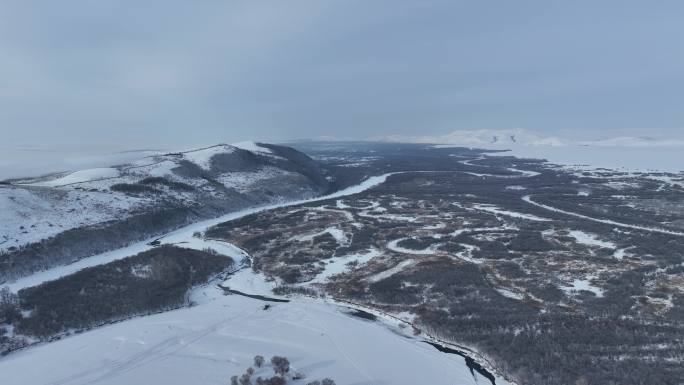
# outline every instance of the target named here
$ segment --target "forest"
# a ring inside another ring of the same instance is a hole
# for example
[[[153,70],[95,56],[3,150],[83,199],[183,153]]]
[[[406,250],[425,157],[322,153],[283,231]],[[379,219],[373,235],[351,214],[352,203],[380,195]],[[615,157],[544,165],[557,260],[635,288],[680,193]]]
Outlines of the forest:
[[[139,315],[150,314],[189,305],[188,293],[191,288],[205,283],[213,277],[231,269],[235,263],[230,257],[219,255],[212,250],[195,250],[163,245],[130,257],[106,264],[84,269],[76,273],[33,287],[20,290],[16,296],[8,292],[0,298],[0,322],[13,325],[14,334],[32,337],[42,340],[49,340],[67,332],[76,332]],[[5,350],[17,342],[7,340],[3,346]]]

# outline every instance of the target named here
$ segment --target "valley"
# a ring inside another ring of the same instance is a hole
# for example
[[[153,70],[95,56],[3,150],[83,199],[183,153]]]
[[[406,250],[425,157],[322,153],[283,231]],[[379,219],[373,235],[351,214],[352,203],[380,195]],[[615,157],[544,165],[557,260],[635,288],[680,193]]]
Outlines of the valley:
[[[318,325],[337,325],[346,330],[369,327],[377,331],[377,348],[404,341],[399,355],[418,365],[441,363],[425,375],[431,382],[488,383],[504,384],[627,383],[671,383],[682,374],[680,365],[684,352],[682,337],[684,217],[675,209],[684,196],[676,175],[635,174],[604,170],[577,172],[535,160],[470,149],[436,148],[426,145],[305,143],[299,149],[311,155],[330,187],[329,194],[255,206],[187,225],[164,235],[156,235],[117,250],[80,258],[75,264],[54,267],[7,282],[11,292],[18,293],[18,305],[24,317],[37,308],[29,295],[67,280],[84,267],[107,266],[166,247],[215,253],[232,259],[233,264],[203,284],[193,284],[181,309],[133,319],[131,311],[104,318],[121,322],[79,334],[92,326],[68,325],[50,335],[21,335],[21,321],[14,321],[7,340],[39,345],[12,353],[0,361],[0,368],[40,356],[48,364],[58,348],[86,341],[109,341],[113,329],[127,340],[154,319],[187,331],[189,319],[223,320],[220,327],[206,326],[212,340],[226,336],[226,328],[249,331],[250,316],[275,326],[297,313],[322,312],[329,315],[311,321]],[[346,345],[319,376],[332,376],[340,383],[415,383],[395,364],[392,373],[377,371],[390,357],[366,358],[345,369],[344,359],[355,349]],[[169,348],[199,359],[204,349],[212,358],[226,353],[175,333],[177,340],[168,340]],[[224,360],[243,366],[257,341],[242,334],[240,348],[230,350],[234,358],[222,358],[211,364],[213,372],[230,371]],[[170,355],[163,351],[143,353],[149,341],[142,337],[140,346],[127,350],[151,357],[129,371],[143,377],[160,368],[155,362]],[[120,383],[122,376],[103,374],[96,361],[84,360],[100,377],[64,373],[64,383]],[[293,339],[310,326],[299,319],[283,325],[282,334]],[[283,354],[318,344],[309,339],[295,348],[292,341],[279,346],[275,337],[271,340]],[[323,332],[339,345],[342,331],[330,326]],[[356,309],[374,316],[373,320],[349,316],[344,309]],[[439,352],[422,341],[440,344],[443,352],[458,351],[466,360]],[[297,365],[316,365],[300,351]],[[288,300],[265,307],[261,297]],[[257,309],[267,315],[273,305],[279,316],[257,316]],[[93,356],[109,357],[115,351],[105,348]],[[141,279],[139,269],[124,279]],[[223,383],[216,378],[205,383]]]

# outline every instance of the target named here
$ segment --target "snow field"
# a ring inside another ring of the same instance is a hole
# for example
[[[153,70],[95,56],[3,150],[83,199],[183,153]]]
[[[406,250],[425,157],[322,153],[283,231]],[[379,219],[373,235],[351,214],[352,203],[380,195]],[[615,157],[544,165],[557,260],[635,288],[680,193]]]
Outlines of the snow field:
[[[578,230],[569,230],[569,235],[574,238],[579,243],[584,245],[604,248],[615,249],[618,247],[612,242],[600,240],[596,235],[588,233]]]
[[[232,375],[238,375],[251,365],[255,354],[266,356],[281,355],[288,357],[294,370],[304,372],[308,378],[293,383],[299,384],[329,376],[339,384],[476,384],[462,359],[441,353],[421,341],[398,337],[395,333],[382,325],[352,317],[331,304],[314,302],[305,299],[274,305],[268,310],[263,310],[263,302],[235,295],[214,297],[197,306],[125,321],[12,354],[0,360],[0,371],[8,384],[38,385],[47,384],[72,385],[86,384],[113,385],[144,383],[179,385],[193,383],[225,385]],[[270,376],[272,371],[267,367],[258,371],[255,375]]]

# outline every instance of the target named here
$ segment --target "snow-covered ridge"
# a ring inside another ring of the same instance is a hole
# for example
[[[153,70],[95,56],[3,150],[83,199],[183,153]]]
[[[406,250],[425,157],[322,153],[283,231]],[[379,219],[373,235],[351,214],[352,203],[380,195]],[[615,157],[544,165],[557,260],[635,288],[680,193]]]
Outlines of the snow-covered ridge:
[[[71,184],[81,183],[96,180],[119,177],[120,173],[116,168],[109,167],[107,168],[96,168],[77,171],[55,179],[33,183],[31,184],[36,186],[53,187],[63,186]]]
[[[0,185],[0,252],[45,239],[67,230],[126,218],[171,200],[183,205],[200,203],[206,199],[228,199],[233,192],[248,195],[261,191],[265,181],[288,180],[294,183],[306,183],[301,175],[281,168],[268,162],[289,162],[268,148],[254,142],[241,142],[233,145],[223,144],[177,152],[161,153],[141,157],[125,164],[71,171],[38,178],[17,180],[8,185]],[[187,169],[186,162],[194,164],[212,176],[212,182],[193,171],[178,172]],[[227,155],[221,158],[220,169],[213,169],[216,155]],[[143,193],[128,194],[125,188],[131,185]],[[258,158],[244,156],[244,150],[256,154]],[[234,171],[230,171],[232,162],[238,163]]]
[[[199,166],[204,169],[211,169],[211,160],[215,155],[224,154],[229,154],[235,151],[235,147],[227,145],[219,145],[210,147],[199,149],[190,150],[182,152],[183,158]]]
[[[166,161],[177,163],[178,158],[173,155],[179,155],[184,159],[196,164],[204,169],[209,169],[211,165],[211,160],[215,155],[232,153],[239,149],[262,155],[269,154],[274,155],[272,150],[252,141],[244,141],[232,144],[219,144],[206,147],[189,149],[176,152],[159,153],[133,160],[124,164],[78,170],[73,170],[33,179],[29,177],[19,180],[14,184],[23,185],[30,185],[48,187],[55,187],[117,177],[123,172],[139,168],[155,166]],[[162,172],[161,175],[168,174]]]
[[[264,153],[271,154],[274,152],[268,148],[262,146],[258,143],[253,141],[242,141],[244,142],[233,143],[232,146],[245,150],[256,153]]]
[[[188,150],[181,152],[184,158],[196,164],[204,169],[211,169],[211,160],[215,155],[232,153],[237,149],[245,150],[257,154],[265,155],[264,154],[272,155],[273,151],[268,148],[262,146],[258,143],[251,141],[245,141],[231,144],[222,144],[204,148]]]

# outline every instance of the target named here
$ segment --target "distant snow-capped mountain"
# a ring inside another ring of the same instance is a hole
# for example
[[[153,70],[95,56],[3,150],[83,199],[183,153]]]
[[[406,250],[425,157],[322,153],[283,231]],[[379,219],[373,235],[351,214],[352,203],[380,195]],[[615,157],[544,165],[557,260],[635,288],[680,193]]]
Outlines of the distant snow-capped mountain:
[[[583,141],[577,142],[581,145],[588,146],[619,147],[673,147],[684,146],[684,139],[668,138],[661,138],[645,136],[619,136],[621,137],[616,137],[591,141]]]
[[[457,130],[444,135],[428,136],[416,136],[394,135],[372,138],[379,141],[396,142],[423,143],[441,145],[455,145],[467,147],[494,148],[504,148],[514,146],[561,146],[566,144],[565,140],[555,137],[544,137],[523,129],[481,129],[477,130]]]
[[[574,140],[553,136],[543,136],[525,129],[480,129],[478,130],[458,130],[442,135],[421,136],[399,135],[391,135],[371,138],[374,140],[388,142],[423,143],[444,146],[455,146],[503,149],[525,147],[548,147],[579,146],[614,147],[675,147],[684,146],[684,139],[646,136],[621,136],[590,140]]]

